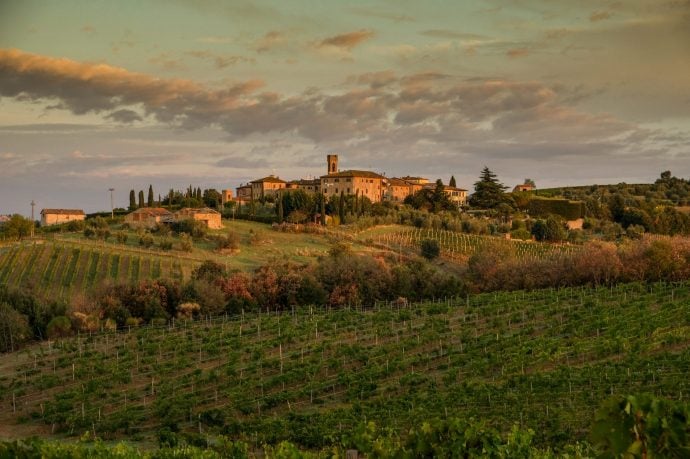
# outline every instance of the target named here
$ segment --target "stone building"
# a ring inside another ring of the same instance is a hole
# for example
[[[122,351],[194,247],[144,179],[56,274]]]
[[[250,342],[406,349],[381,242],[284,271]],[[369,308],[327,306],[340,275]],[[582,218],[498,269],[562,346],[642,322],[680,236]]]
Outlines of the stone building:
[[[241,203],[248,202],[252,200],[252,185],[248,184],[240,186],[236,188],[236,201]]]
[[[41,226],[46,226],[64,223],[72,221],[81,221],[85,220],[86,216],[83,210],[79,209],[43,209],[41,212]]]
[[[233,191],[230,189],[225,189],[221,191],[221,202],[223,206],[227,203],[233,201]]]
[[[170,223],[173,219],[173,215],[168,209],[157,207],[142,207],[126,215],[124,221],[132,226],[137,227],[153,228],[160,223]]]
[[[266,197],[274,195],[280,190],[286,188],[287,182],[273,175],[271,175],[261,179],[255,180],[251,182],[252,200],[257,200]]]
[[[286,188],[290,190],[294,190],[299,189],[303,190],[307,192],[311,192],[315,193],[320,192],[320,179],[302,179],[300,180],[294,180],[287,183]]]
[[[209,229],[222,229],[221,214],[215,210],[208,208],[185,208],[178,211],[174,214],[174,219],[177,221],[191,219],[205,223]]]

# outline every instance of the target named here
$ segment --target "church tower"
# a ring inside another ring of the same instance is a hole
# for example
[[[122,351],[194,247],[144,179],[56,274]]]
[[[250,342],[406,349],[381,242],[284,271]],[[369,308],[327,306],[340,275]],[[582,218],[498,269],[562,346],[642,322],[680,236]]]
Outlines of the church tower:
[[[333,154],[331,155],[327,155],[328,170],[328,174],[338,173],[338,155]]]

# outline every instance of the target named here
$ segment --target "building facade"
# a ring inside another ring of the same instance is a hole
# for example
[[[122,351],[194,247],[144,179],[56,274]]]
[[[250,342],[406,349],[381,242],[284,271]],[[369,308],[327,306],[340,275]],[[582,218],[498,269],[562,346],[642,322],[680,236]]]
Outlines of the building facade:
[[[275,195],[279,191],[286,188],[287,182],[275,176],[271,175],[270,176],[250,182],[252,194],[251,200],[257,200],[266,197]]]
[[[236,188],[236,201],[243,203],[243,202],[247,202],[251,201],[252,197],[252,187],[249,183],[245,185],[242,185]]]
[[[43,209],[41,212],[41,226],[47,226],[64,223],[72,221],[81,221],[85,220],[86,216],[83,210],[79,209]]]
[[[357,170],[347,170],[326,175],[321,177],[320,181],[322,193],[328,198],[334,195],[340,195],[341,191],[344,195],[354,195],[365,196],[373,202],[381,202],[383,198],[383,194],[385,190],[386,178],[374,172]]]
[[[222,227],[221,214],[215,210],[208,208],[185,208],[178,211],[174,214],[174,220],[179,221],[190,219],[203,222],[209,229],[221,229]]]
[[[160,223],[170,223],[173,218],[173,214],[168,210],[164,208],[148,207],[142,207],[126,215],[124,221],[132,226],[139,227],[153,228]]]

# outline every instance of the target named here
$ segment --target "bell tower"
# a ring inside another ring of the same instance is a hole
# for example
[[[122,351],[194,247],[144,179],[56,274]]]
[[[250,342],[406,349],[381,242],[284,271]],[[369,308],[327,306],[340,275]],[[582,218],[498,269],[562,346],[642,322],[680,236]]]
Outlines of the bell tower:
[[[338,173],[338,155],[334,154],[329,154],[328,156],[327,154],[328,174]]]

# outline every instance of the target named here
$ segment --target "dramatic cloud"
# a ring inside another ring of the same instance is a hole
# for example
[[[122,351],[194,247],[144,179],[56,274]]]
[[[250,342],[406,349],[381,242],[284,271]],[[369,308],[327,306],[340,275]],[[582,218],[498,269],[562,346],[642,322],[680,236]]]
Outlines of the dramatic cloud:
[[[141,116],[136,112],[132,110],[126,109],[121,109],[110,113],[104,117],[107,119],[110,119],[114,121],[119,123],[128,124],[132,123],[136,121],[142,121]]]
[[[255,59],[236,55],[223,55],[211,52],[207,50],[201,51],[190,51],[185,54],[197,58],[209,61],[218,69],[223,69],[230,66],[242,63],[255,63]]]
[[[358,45],[374,37],[374,32],[370,30],[366,30],[362,30],[356,31],[326,38],[320,41],[317,45],[318,48],[329,48],[331,47],[344,49],[349,51]]]

